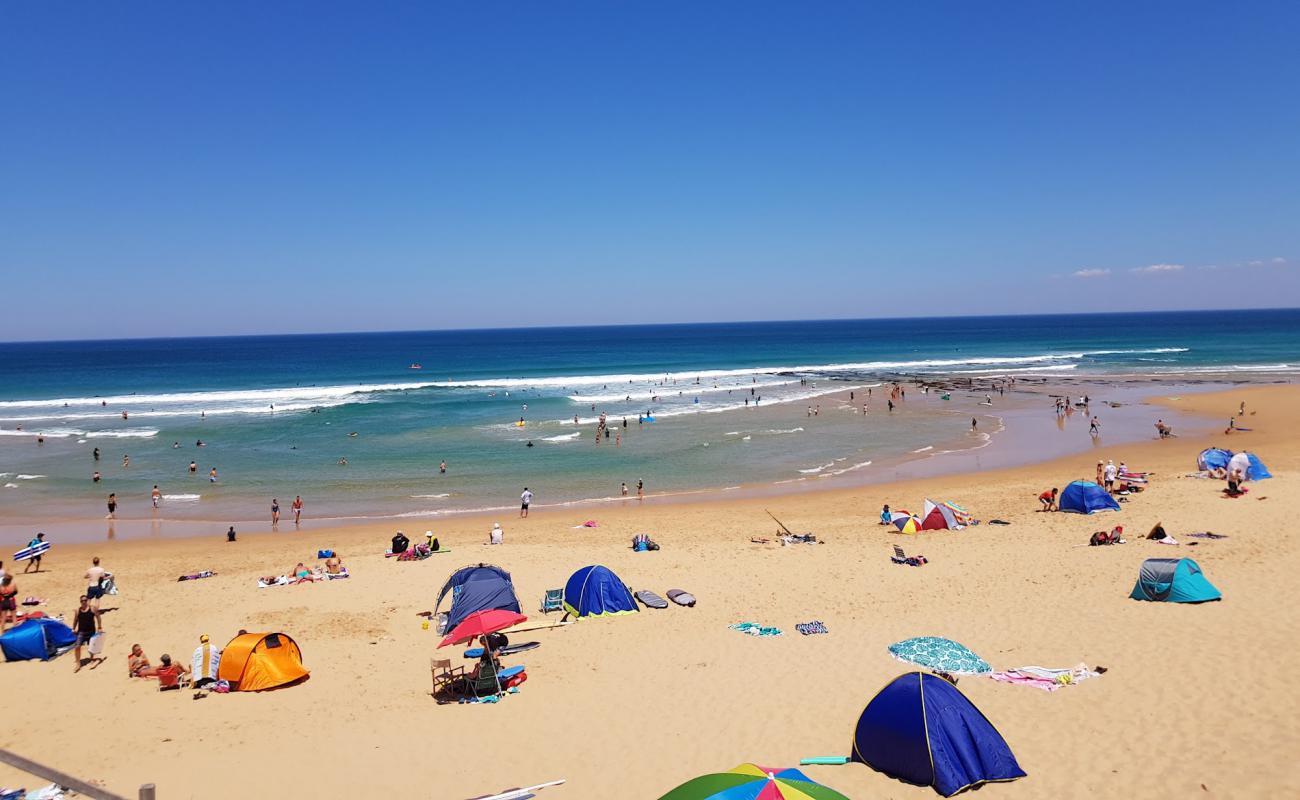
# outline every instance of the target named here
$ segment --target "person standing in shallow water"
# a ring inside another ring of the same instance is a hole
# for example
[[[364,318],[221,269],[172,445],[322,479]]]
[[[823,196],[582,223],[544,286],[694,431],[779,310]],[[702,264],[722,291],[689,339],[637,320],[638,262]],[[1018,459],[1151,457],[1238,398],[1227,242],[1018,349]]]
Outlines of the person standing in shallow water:
[[[271,513],[272,525],[273,527],[278,524],[280,513],[280,509],[277,498],[273,498],[271,506]]]
[[[295,497],[291,507],[294,517],[295,526],[299,524],[304,505],[303,501],[300,495]]]

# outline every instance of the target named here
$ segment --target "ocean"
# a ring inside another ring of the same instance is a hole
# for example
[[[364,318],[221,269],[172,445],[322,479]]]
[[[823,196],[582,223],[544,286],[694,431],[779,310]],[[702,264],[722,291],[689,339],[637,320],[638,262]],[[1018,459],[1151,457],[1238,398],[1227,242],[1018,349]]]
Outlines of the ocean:
[[[301,494],[311,518],[391,517],[429,518],[458,511],[512,508],[526,485],[542,505],[614,498],[643,480],[648,494],[676,494],[823,480],[880,481],[888,464],[987,446],[1016,411],[1050,418],[1049,400],[1031,391],[1042,384],[1102,386],[1132,402],[1136,386],[1292,379],[1300,372],[1300,310],[689,324],[0,344],[0,513],[9,527],[104,517],[104,496],[118,494],[121,520],[261,521],[276,497],[284,511]],[[958,390],[910,391],[888,410],[890,382],[903,378],[945,382]],[[1004,396],[989,386],[1015,377],[1017,389]],[[155,483],[165,497],[156,515],[148,498]],[[1149,434],[1146,413],[1122,424]],[[601,413],[606,414],[608,437],[595,438]]]

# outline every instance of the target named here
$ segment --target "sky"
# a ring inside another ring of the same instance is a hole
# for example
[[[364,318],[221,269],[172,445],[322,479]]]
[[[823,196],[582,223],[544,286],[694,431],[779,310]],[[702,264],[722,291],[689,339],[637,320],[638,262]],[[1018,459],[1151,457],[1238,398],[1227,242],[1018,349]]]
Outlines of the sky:
[[[1289,2],[1012,3],[550,2],[73,3],[0,3],[0,340],[593,324],[1285,306],[1300,306],[1300,4]]]

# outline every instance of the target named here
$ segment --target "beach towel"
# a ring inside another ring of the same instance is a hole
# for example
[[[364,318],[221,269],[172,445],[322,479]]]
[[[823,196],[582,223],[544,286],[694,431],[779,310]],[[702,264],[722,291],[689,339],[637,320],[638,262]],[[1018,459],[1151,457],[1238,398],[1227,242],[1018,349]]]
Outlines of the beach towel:
[[[727,626],[731,629],[754,636],[762,637],[779,636],[784,634],[779,628],[764,626],[754,622],[742,622]]]
[[[1009,525],[1012,523],[999,519],[991,519],[988,524],[993,525]]]
[[[1187,535],[1191,538],[1209,539],[1213,540],[1229,538],[1228,535],[1219,534],[1211,532],[1195,532]]]
[[[796,630],[803,635],[825,634],[830,633],[822,621],[811,621],[813,622],[801,623],[796,624]]]
[[[1000,682],[1031,686],[1050,692],[1055,691],[1064,686],[1072,685],[1091,678],[1100,677],[1099,673],[1091,670],[1081,663],[1072,668],[1064,669],[1054,669],[1030,666],[998,672],[989,673],[988,677]]]
[[[291,582],[287,576],[282,575],[277,577],[273,576],[264,577],[258,579],[258,588],[268,588],[276,586],[282,586],[287,585]]]
[[[177,581],[186,581],[195,580],[213,577],[217,574],[209,569],[201,572],[178,577]]]

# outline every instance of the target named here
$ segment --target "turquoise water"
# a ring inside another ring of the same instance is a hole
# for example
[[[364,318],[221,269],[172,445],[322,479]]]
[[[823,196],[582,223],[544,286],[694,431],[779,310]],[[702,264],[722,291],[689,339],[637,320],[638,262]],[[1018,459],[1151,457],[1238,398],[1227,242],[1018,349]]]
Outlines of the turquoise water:
[[[997,376],[1058,382],[1148,375],[1170,381],[1291,379],[1300,368],[1300,310],[1272,311],[800,322],[0,344],[0,510],[9,521],[102,517],[105,494],[117,492],[123,518],[150,518],[149,489],[159,484],[164,518],[218,520],[263,518],[274,496],[284,509],[300,493],[314,516],[426,515],[511,505],[526,485],[545,503],[617,496],[621,481],[662,493],[871,473],[882,464],[920,449],[961,449],[984,445],[1011,399],[979,408],[984,389],[976,387],[946,403],[912,390],[890,415],[882,385],[902,375],[986,384]],[[608,414],[611,438],[595,442],[598,414]],[[987,418],[981,432],[968,431],[972,409]],[[869,414],[860,413],[870,387]]]

